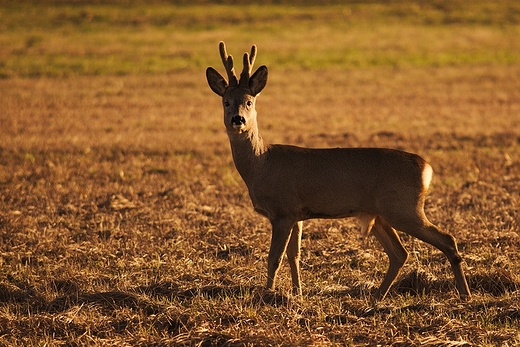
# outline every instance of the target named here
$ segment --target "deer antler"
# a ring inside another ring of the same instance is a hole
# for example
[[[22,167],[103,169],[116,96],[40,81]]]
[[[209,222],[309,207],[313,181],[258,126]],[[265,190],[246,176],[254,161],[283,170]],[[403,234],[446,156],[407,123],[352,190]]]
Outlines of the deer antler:
[[[226,49],[225,44],[222,40],[219,45],[220,55],[221,55],[222,61],[227,73],[229,82],[229,86],[235,86],[239,83],[238,82],[233,65],[233,57],[230,55],[228,55]]]
[[[243,57],[243,64],[244,66],[240,76],[240,80],[239,82],[240,86],[244,86],[247,87],[249,83],[249,78],[251,74],[254,63],[257,53],[257,49],[256,45],[253,45],[251,49],[251,53],[249,54],[246,52]]]

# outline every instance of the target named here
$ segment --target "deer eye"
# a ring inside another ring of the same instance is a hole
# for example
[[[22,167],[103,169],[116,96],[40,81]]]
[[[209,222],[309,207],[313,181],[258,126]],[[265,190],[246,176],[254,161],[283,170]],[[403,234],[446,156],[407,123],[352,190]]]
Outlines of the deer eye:
[[[247,106],[250,107],[252,106],[252,101],[248,100],[246,103]]]
[[[224,105],[225,107],[229,107],[230,105],[230,103],[226,101],[225,100]]]

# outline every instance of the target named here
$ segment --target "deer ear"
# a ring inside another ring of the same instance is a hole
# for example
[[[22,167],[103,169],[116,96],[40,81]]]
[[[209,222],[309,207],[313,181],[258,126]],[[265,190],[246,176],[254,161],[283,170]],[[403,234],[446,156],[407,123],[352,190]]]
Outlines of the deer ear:
[[[208,83],[213,92],[222,97],[224,94],[228,86],[227,82],[221,74],[213,68],[212,67],[208,67],[206,71],[206,75]]]
[[[267,81],[268,71],[267,67],[265,65],[261,65],[249,79],[249,87],[253,96],[255,96],[259,94],[263,89],[266,85]]]

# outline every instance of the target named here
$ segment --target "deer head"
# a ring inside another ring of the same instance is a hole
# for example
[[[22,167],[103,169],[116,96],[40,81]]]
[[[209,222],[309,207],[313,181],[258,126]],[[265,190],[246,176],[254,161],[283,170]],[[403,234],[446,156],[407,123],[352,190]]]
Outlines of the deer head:
[[[213,67],[208,67],[206,71],[206,75],[209,86],[217,95],[221,96],[224,110],[224,122],[228,133],[240,133],[247,132],[252,129],[256,129],[256,98],[265,86],[267,82],[268,69],[265,65],[261,66],[251,75],[253,66],[256,56],[257,50],[255,45],[252,46],[250,55],[246,52],[243,57],[243,69],[240,75],[240,80],[236,76],[233,64],[233,57],[227,54],[226,48],[224,42],[220,42],[219,47],[221,57],[228,76],[228,81],[217,71]]]

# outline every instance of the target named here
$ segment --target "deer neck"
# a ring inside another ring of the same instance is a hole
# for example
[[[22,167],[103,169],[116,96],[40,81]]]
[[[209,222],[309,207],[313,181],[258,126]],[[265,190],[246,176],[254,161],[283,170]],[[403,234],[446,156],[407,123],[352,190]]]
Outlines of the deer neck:
[[[256,124],[255,124],[245,131],[239,133],[228,131],[233,159],[238,172],[246,183],[247,185],[253,178],[253,176],[258,167],[261,166],[265,159],[265,155],[268,149],[268,146],[260,135]]]

